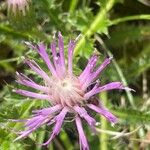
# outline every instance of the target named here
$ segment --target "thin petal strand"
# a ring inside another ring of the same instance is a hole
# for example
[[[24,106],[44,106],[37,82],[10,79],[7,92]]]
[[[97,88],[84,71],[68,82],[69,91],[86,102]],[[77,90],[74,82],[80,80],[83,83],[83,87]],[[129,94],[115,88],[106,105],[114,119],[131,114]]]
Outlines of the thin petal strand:
[[[44,100],[42,99],[47,100],[51,100],[51,97],[48,95],[44,94],[40,94],[32,92],[25,90],[17,89],[19,90],[15,90],[13,91],[21,95],[34,98],[37,99],[41,99]]]
[[[107,84],[106,85],[95,88],[92,89],[92,90],[85,94],[85,98],[87,98],[87,99],[92,96],[101,92],[107,91],[110,90],[118,89],[123,90],[124,89],[129,90],[133,90],[124,86],[123,85],[121,82],[112,82]]]
[[[54,127],[51,135],[48,141],[42,144],[43,145],[48,145],[55,136],[58,135],[61,129],[62,124],[66,115],[68,111],[67,107],[64,107],[62,111],[56,116],[54,120],[56,120],[56,123]]]
[[[51,44],[51,51],[53,56],[53,60],[57,74],[59,77],[63,76],[62,67],[61,66],[60,55],[61,54],[57,53],[56,47],[56,43],[54,40]]]
[[[44,44],[42,43],[41,42],[38,46],[38,52],[41,56],[45,62],[51,72],[53,76],[56,76],[56,72],[52,64],[46,51],[46,48]]]
[[[80,116],[80,117],[85,119],[92,128],[94,128],[94,127],[96,123],[95,119],[89,116],[87,112],[83,107],[75,106],[74,105],[74,109]]]
[[[45,108],[40,110],[35,110],[31,112],[38,114],[36,115],[49,115],[60,110],[62,107],[62,106],[58,104],[58,105],[53,106],[49,108]]]
[[[21,73],[19,74],[18,72],[16,73],[18,78],[17,82],[23,85],[34,88],[35,89],[39,90],[43,92],[48,92],[48,87],[40,85],[36,83],[32,80],[23,74]]]
[[[82,84],[83,83],[84,83],[88,76],[94,68],[96,64],[98,59],[97,55],[93,55],[89,60],[88,64],[87,65],[84,70],[79,77],[79,78]]]
[[[71,76],[72,74],[73,65],[72,67],[73,60],[73,53],[75,45],[75,42],[71,40],[69,43],[68,50],[68,72]]]
[[[105,108],[103,107],[98,107],[92,104],[87,104],[88,107],[98,113],[102,115],[110,121],[110,122],[115,123],[118,121],[117,117],[116,117]]]
[[[79,135],[80,147],[81,150],[89,150],[89,146],[85,135],[83,129],[82,125],[81,120],[79,117],[75,117],[77,118],[75,119],[78,132]]]
[[[48,81],[50,80],[50,78],[47,73],[44,72],[36,62],[32,60],[33,61],[29,60],[26,59],[25,62],[28,66],[40,76],[45,80]]]
[[[58,44],[59,50],[60,58],[61,66],[64,73],[65,71],[65,62],[64,51],[64,47],[63,38],[60,31],[59,33],[58,31]]]
[[[106,58],[104,61],[96,71],[91,73],[92,74],[87,74],[86,79],[86,80],[83,85],[82,88],[85,89],[89,86],[89,82],[90,83],[97,78],[98,75],[105,69],[107,65],[109,65],[113,57],[109,57],[111,58]]]

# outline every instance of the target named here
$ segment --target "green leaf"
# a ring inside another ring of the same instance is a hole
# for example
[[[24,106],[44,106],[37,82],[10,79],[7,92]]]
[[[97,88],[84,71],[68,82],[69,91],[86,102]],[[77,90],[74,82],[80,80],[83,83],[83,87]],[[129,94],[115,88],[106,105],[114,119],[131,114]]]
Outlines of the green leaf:
[[[133,123],[131,124],[140,124],[138,123],[143,124],[149,124],[150,120],[150,113],[146,112],[143,112],[138,110],[134,110],[130,108],[126,108],[122,109],[120,108],[116,108],[113,110],[112,111],[117,117],[118,115],[118,117],[121,121],[125,123],[129,124]]]
[[[138,54],[138,56],[133,58],[133,61],[131,65],[130,64],[129,72],[130,72],[129,76],[130,78],[137,77],[150,68],[150,56],[149,58],[150,54],[150,44],[149,44],[145,46],[141,52],[141,53]]]
[[[148,38],[150,35],[150,29],[149,25],[143,25],[145,26],[141,25],[137,26],[133,25],[123,25],[116,27],[111,33],[110,31],[110,36],[111,38],[106,41],[107,45],[113,47],[111,48],[116,48],[126,45],[124,44],[129,44],[129,43],[143,40],[144,38]]]

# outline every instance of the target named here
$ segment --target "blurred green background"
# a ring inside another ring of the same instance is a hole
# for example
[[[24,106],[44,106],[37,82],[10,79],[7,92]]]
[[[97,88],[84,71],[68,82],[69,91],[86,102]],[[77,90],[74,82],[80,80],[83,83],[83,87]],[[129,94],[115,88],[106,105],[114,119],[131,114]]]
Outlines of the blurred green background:
[[[37,54],[28,48],[24,43],[26,41],[37,42],[44,41],[48,46],[55,32],[61,31],[64,37],[65,43],[67,48],[67,43],[70,38],[74,38],[81,34],[76,47],[75,52],[74,61],[75,73],[78,74],[80,70],[84,68],[87,61],[95,49],[100,56],[99,64],[107,56],[114,56],[113,62],[104,72],[100,77],[101,83],[106,83],[110,81],[121,81],[126,85],[136,90],[136,92],[113,91],[99,95],[103,102],[119,119],[119,123],[113,127],[109,122],[99,116],[96,117],[100,124],[97,128],[98,132],[95,136],[92,132],[86,125],[84,126],[91,150],[150,150],[150,97],[149,93],[150,81],[150,0],[31,0],[29,4],[29,9],[23,17],[19,11],[15,14],[7,10],[7,1],[1,0],[0,3],[0,150],[79,150],[78,138],[78,134],[74,127],[73,123],[66,123],[60,134],[53,141],[48,147],[39,147],[36,143],[41,143],[47,139],[52,128],[44,127],[38,130],[25,139],[13,143],[16,136],[14,132],[21,129],[20,123],[11,123],[6,119],[17,118],[28,118],[34,108],[41,108],[47,104],[41,102],[29,101],[24,97],[22,97],[12,92],[13,87],[20,87],[15,82],[15,72],[18,71],[27,74],[31,74],[23,62],[23,57],[29,57],[41,62]],[[78,71],[76,68],[80,68]]]

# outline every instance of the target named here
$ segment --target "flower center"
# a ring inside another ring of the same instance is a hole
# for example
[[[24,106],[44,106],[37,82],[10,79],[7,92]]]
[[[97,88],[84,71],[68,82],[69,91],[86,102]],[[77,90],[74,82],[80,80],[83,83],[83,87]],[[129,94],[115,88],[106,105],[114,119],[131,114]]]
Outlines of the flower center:
[[[71,85],[70,80],[62,80],[64,81],[60,81],[60,87],[64,89],[65,90],[70,90],[72,87],[72,83]]]
[[[50,90],[50,94],[52,97],[52,102],[55,104],[60,104],[64,106],[68,106],[71,107],[77,104],[79,104],[83,103],[84,97],[83,99],[84,94],[83,89],[82,91],[81,86],[79,80],[75,77],[66,76],[64,79],[57,78],[53,78],[49,87],[51,87]]]

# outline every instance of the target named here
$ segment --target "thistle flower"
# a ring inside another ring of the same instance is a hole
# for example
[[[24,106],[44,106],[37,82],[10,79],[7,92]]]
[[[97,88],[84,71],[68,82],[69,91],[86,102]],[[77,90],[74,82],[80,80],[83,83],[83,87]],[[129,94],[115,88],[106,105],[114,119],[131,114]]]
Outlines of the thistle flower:
[[[17,15],[18,12],[22,13],[23,16],[25,16],[27,11],[29,11],[29,6],[30,0],[7,0],[8,10],[9,13],[14,13],[12,14]]]
[[[114,124],[118,121],[116,117],[106,108],[99,102],[98,104],[94,104],[91,99],[93,97],[97,94],[102,92],[111,90],[116,89],[122,89],[133,90],[127,87],[126,87],[120,82],[112,82],[101,86],[97,79],[100,73],[111,63],[112,57],[106,58],[102,64],[98,68],[96,65],[98,60],[98,56],[94,54],[89,60],[87,65],[81,74],[77,77],[73,72],[73,52],[76,44],[76,40],[70,40],[68,47],[68,58],[66,63],[65,59],[63,38],[60,32],[58,34],[58,45],[59,51],[56,50],[56,43],[54,40],[51,44],[52,60],[50,59],[46,50],[46,46],[42,43],[35,46],[28,43],[34,49],[38,52],[41,57],[50,71],[52,76],[50,76],[33,60],[26,59],[25,62],[37,75],[43,79],[43,85],[38,84],[23,74],[21,73],[17,73],[18,83],[37,90],[41,92],[33,92],[25,90],[18,89],[14,91],[19,94],[24,96],[42,100],[47,100],[50,105],[48,108],[44,108],[40,110],[33,111],[34,116],[24,121],[26,129],[27,130],[20,132],[20,136],[15,139],[15,141],[22,138],[26,137],[38,128],[45,124],[48,126],[54,124],[53,130],[48,140],[41,145],[48,145],[56,135],[58,135],[62,127],[62,125],[65,119],[66,115],[70,113],[74,115],[74,121],[76,125],[79,134],[80,148],[84,150],[89,150],[88,142],[84,133],[82,125],[82,120],[85,120],[89,126],[93,129],[95,129],[96,121],[93,117],[91,117],[88,111],[91,110],[103,116],[110,122]]]

